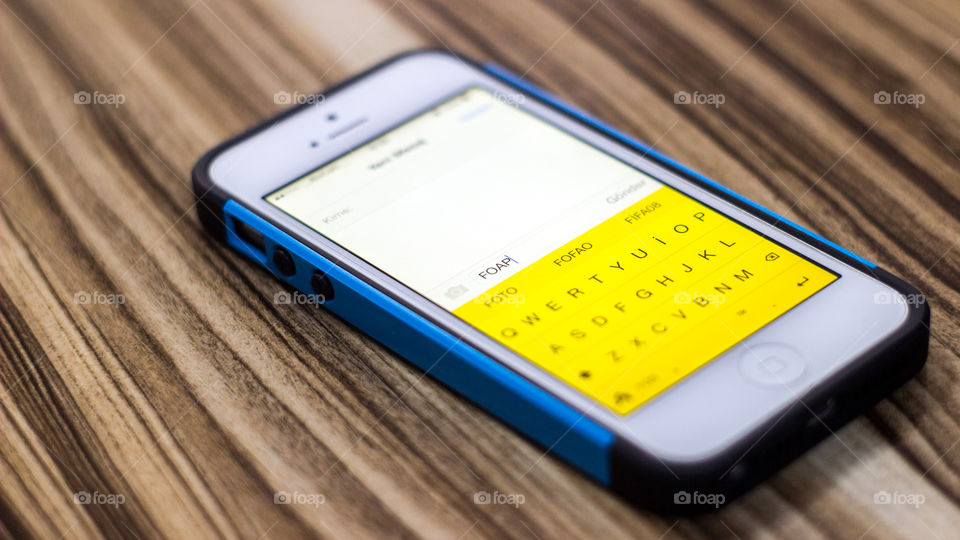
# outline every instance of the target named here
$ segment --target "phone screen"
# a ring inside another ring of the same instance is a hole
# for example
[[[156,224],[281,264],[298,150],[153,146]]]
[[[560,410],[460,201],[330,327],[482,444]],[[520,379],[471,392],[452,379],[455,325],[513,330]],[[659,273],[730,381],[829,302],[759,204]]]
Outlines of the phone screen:
[[[516,99],[475,86],[267,195],[264,199],[616,413],[627,414],[836,280],[838,275],[517,106]]]

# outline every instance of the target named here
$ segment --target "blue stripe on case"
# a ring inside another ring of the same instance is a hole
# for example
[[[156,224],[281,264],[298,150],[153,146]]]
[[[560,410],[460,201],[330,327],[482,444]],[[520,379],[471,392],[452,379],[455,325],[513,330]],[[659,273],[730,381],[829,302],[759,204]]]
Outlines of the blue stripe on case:
[[[324,306],[434,377],[463,395],[519,431],[604,484],[610,484],[610,450],[615,438],[613,434],[568,405],[504,366],[474,349],[302,244],[234,201],[228,200],[224,205],[228,244],[305,294],[312,294],[310,279],[315,269],[325,273],[334,286],[334,297]],[[283,277],[267,255],[278,245],[283,246],[295,259],[297,270],[293,276]],[[265,236],[265,253],[251,246],[237,236],[235,220],[242,221]]]

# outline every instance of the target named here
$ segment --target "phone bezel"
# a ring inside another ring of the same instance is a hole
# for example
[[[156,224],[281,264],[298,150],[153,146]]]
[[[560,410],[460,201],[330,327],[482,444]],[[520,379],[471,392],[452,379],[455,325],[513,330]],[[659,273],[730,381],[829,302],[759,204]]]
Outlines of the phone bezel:
[[[213,182],[233,198],[295,236],[306,241],[309,246],[424,317],[523,376],[622,437],[665,459],[693,462],[707,460],[786,409],[807,392],[837,374],[906,321],[908,308],[901,302],[876,303],[877,297],[900,298],[899,293],[875,278],[742,209],[603,132],[470,64],[444,52],[429,51],[399,58],[342,87],[317,104],[301,108],[268,127],[238,141],[214,156],[208,171]],[[470,86],[482,86],[494,91],[525,95],[519,106],[784,245],[839,274],[841,278],[628,415],[619,416],[513,352],[264,200],[263,196]],[[787,384],[770,388],[745,379],[740,370],[740,358],[758,343],[787,343],[799,349],[808,362],[803,376]],[[328,136],[356,118],[365,118],[363,124],[332,139]],[[324,121],[333,111],[344,123]],[[315,140],[328,141],[315,146],[308,143]],[[841,338],[844,333],[854,336],[853,340]]]

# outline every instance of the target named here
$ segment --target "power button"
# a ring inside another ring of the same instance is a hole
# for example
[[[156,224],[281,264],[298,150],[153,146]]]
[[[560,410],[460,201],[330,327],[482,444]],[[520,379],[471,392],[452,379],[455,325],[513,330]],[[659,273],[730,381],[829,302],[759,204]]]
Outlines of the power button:
[[[310,281],[310,285],[313,292],[315,294],[320,298],[322,303],[330,302],[333,299],[334,289],[330,280],[323,272],[316,270],[312,275]]]
[[[274,251],[273,256],[273,261],[274,265],[281,274],[285,276],[292,276],[296,271],[296,265],[294,260],[290,253],[283,247],[277,246]]]

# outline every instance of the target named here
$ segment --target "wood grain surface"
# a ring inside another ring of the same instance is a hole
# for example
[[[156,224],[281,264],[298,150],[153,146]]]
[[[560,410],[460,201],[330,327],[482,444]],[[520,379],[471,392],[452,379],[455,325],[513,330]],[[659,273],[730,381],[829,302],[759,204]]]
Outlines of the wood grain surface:
[[[960,533],[960,292],[960,4],[955,0],[820,0],[504,1],[374,0],[332,2],[228,0],[2,0],[0,12],[0,526],[3,537],[431,537],[711,537],[957,538]],[[333,316],[312,307],[275,303],[280,283],[207,237],[197,221],[188,173],[196,158],[211,145],[281,110],[273,94],[316,91],[395,53],[421,46],[450,48],[476,58],[495,60],[698,170],[902,276],[925,292],[933,312],[929,363],[917,378],[805,456],[719,513],[684,520],[643,513],[617,499]],[[477,491],[523,495],[518,506],[474,504]],[[723,95],[723,105],[676,104],[680,92]],[[288,492],[296,504],[274,504],[277,492]],[[895,504],[874,502],[886,491]]]

